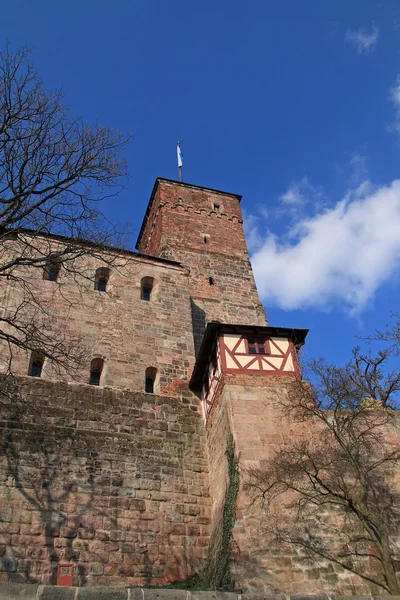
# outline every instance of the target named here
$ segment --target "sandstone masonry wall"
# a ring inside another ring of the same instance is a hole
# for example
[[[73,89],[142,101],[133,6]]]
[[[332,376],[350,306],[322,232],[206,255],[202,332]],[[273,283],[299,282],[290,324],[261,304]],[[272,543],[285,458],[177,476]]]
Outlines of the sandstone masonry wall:
[[[108,586],[136,586],[155,585],[178,579],[184,579],[202,567],[208,542],[210,514],[207,464],[202,416],[198,402],[188,394],[182,399],[89,386],[20,378],[11,404],[1,408],[0,436],[1,450],[0,479],[0,581],[55,583],[58,563],[75,563],[75,585]],[[20,394],[26,399],[22,405],[17,402]]]
[[[279,399],[285,395],[292,382],[290,378],[276,377],[263,378],[251,375],[231,376],[227,375],[224,387],[207,425],[207,441],[210,457],[210,484],[213,518],[220,505],[225,483],[220,474],[224,472],[222,451],[226,446],[226,433],[228,424],[233,435],[240,468],[241,488],[238,499],[235,526],[233,532],[233,546],[234,550],[232,570],[236,585],[250,592],[262,594],[308,594],[311,590],[315,594],[381,594],[382,590],[357,576],[328,561],[306,559],[306,555],[288,544],[278,543],[272,544],[268,531],[268,518],[277,523],[282,517],[278,503],[270,517],[251,504],[251,499],[242,486],[247,480],[247,470],[252,467],[263,468],[276,450],[294,442],[309,439],[315,434],[315,423],[290,421],[279,407]],[[394,447],[400,446],[400,430],[395,427],[387,432],[387,442]],[[330,543],[335,544],[338,540],[331,538]]]
[[[31,302],[25,305],[24,296],[25,288],[12,280],[2,284],[0,292],[4,314],[20,312],[19,318],[31,322],[49,332],[54,332],[54,339],[61,339],[68,346],[86,349],[86,359],[80,369],[57,372],[47,361],[42,372],[42,378],[72,380],[88,383],[90,360],[97,356],[104,360],[104,370],[100,384],[119,389],[144,390],[146,367],[155,367],[159,373],[159,388],[162,393],[173,395],[187,382],[194,360],[194,353],[190,299],[186,270],[179,265],[131,254],[105,254],[103,262],[92,256],[76,259],[72,272],[62,266],[58,282],[44,280],[41,269],[26,268],[20,267],[16,274],[29,282],[34,296],[40,304],[40,310]],[[30,357],[27,353],[13,349],[12,372],[21,375],[27,375]],[[109,265],[110,277],[106,292],[100,292],[94,289],[95,269]],[[150,301],[141,300],[141,281],[143,277],[152,277],[156,282]],[[0,367],[5,368],[9,354],[9,346],[3,345],[0,349]]]

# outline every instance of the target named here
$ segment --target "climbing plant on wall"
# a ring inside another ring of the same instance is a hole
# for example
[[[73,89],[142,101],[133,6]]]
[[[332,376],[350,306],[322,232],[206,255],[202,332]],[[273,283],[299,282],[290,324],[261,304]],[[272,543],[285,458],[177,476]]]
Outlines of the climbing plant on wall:
[[[210,548],[210,552],[205,571],[205,579],[208,587],[214,589],[227,589],[232,585],[230,569],[233,530],[235,522],[237,496],[239,491],[240,479],[238,465],[238,459],[235,454],[235,446],[231,432],[228,437],[226,451],[228,474],[228,483],[225,495],[225,499],[221,518],[216,527],[215,537],[215,541]]]

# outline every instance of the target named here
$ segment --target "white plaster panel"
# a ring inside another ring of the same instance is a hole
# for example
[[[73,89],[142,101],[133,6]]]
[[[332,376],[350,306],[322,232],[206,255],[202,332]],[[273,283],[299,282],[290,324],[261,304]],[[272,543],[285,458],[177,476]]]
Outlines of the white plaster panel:
[[[236,334],[229,334],[225,333],[223,337],[224,337],[224,342],[229,349],[231,350],[233,349],[240,338],[240,336]]]
[[[278,358],[267,356],[268,357],[263,357],[263,370],[273,370],[273,367],[270,366],[272,365],[278,369],[282,366],[283,358],[278,357]],[[267,361],[271,364],[266,364],[268,363],[265,361]]]
[[[236,369],[237,367],[236,363],[234,361],[229,355],[230,354],[226,353],[226,364],[227,368],[232,369]]]
[[[289,341],[285,338],[274,337],[270,339],[273,340],[275,344],[279,347],[282,352],[286,353],[287,350],[289,345]],[[274,349],[276,352],[276,349],[273,344],[272,346],[271,344],[271,352],[274,353]]]
[[[246,350],[245,342],[246,341],[242,340],[239,345],[236,351],[235,352],[243,353],[247,351]]]
[[[244,367],[255,357],[253,356],[251,357],[247,355],[245,356],[235,356],[236,360],[240,363],[242,367]]]
[[[249,367],[248,366],[248,370],[259,371],[260,371],[260,368],[258,360],[256,361]]]
[[[290,371],[295,371],[293,360],[293,359],[292,355],[289,355],[288,359],[285,366],[285,370]]]

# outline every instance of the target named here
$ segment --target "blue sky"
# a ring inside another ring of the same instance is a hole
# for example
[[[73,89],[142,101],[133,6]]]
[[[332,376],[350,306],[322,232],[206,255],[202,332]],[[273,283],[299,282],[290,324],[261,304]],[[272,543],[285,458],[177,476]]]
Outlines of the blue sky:
[[[16,0],[3,6],[0,29],[3,42],[8,37],[13,46],[28,45],[34,48],[33,57],[47,87],[62,87],[74,114],[133,134],[133,140],[126,153],[131,175],[127,191],[105,207],[107,214],[131,223],[137,233],[156,176],[177,178],[176,143],[179,138],[184,155],[184,181],[243,194],[242,204],[257,280],[270,324],[310,328],[306,354],[327,356],[329,360],[340,362],[347,358],[355,339],[385,325],[393,311],[399,310],[398,296],[400,268],[400,36],[400,7],[398,0],[272,1],[266,0],[171,1],[87,0],[65,2]]]

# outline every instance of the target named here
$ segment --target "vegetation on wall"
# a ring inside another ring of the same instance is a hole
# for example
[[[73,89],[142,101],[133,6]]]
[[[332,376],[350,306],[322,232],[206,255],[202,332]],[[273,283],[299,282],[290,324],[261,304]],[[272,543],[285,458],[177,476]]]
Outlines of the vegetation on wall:
[[[228,474],[228,485],[226,491],[222,514],[219,523],[216,525],[215,542],[210,548],[209,556],[205,571],[204,578],[208,588],[215,589],[229,589],[232,583],[230,572],[230,566],[232,546],[232,535],[235,522],[236,504],[240,482],[239,467],[238,469],[239,461],[235,454],[235,447],[233,437],[229,432],[226,451]]]

